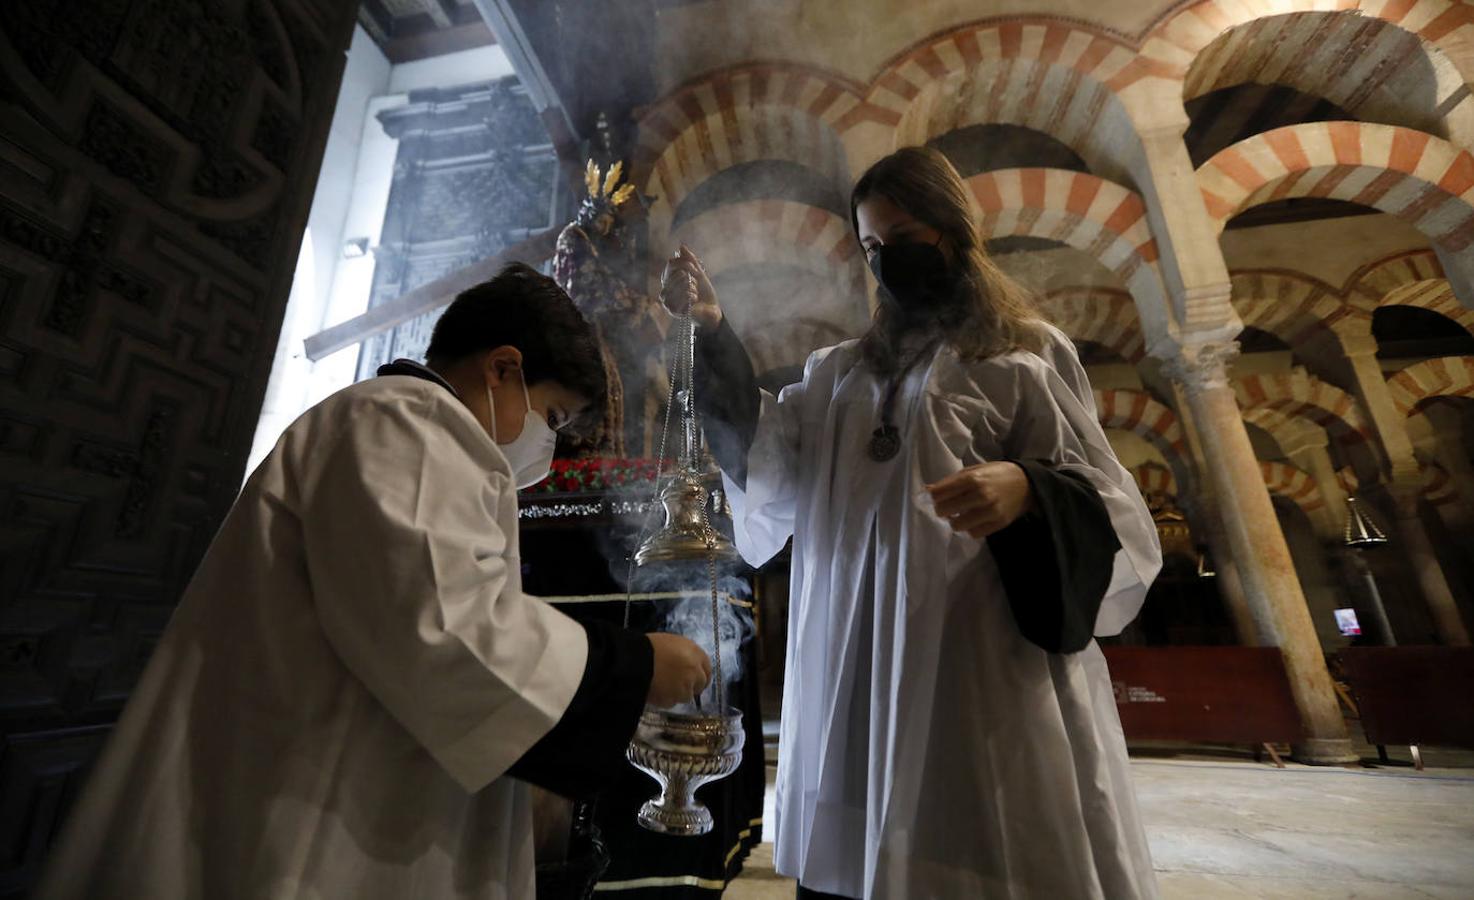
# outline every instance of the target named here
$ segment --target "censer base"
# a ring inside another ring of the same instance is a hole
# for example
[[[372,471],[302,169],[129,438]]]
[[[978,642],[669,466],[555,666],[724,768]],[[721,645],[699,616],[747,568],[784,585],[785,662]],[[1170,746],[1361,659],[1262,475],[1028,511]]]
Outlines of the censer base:
[[[661,802],[661,798],[655,798],[645,802],[639,811],[637,821],[643,827],[653,832],[675,836],[698,836],[711,832],[714,827],[714,819],[708,808],[699,804],[686,808],[673,808]]]
[[[726,715],[694,715],[647,708],[641,718],[627,753],[629,760],[657,782],[661,792],[640,808],[637,819],[641,826],[658,833],[676,836],[693,836],[708,833],[713,829],[713,818],[709,810],[695,797],[695,791],[704,784],[721,779],[734,772],[740,763],[745,736],[739,711],[729,708]]]

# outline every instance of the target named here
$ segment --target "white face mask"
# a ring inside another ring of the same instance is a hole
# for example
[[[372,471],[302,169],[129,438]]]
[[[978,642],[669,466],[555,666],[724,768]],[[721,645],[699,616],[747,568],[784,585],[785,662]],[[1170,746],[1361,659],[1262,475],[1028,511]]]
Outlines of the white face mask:
[[[497,443],[513,468],[517,489],[524,489],[541,481],[548,476],[555,453],[557,434],[531,407],[525,376],[520,374],[526,411],[523,428],[515,440],[505,444]],[[492,388],[488,382],[487,387],[488,408],[492,426],[492,437],[496,442],[496,415]]]

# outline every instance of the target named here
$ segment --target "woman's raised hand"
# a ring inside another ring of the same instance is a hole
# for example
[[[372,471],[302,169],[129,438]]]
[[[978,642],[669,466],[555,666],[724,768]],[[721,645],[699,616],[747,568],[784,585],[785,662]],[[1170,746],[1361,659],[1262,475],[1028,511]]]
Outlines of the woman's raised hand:
[[[684,244],[669,258],[662,278],[661,299],[664,306],[673,315],[685,315],[689,313],[703,329],[713,329],[721,322],[723,315],[711,282],[697,256]]]
[[[964,469],[947,478],[925,487],[933,499],[936,514],[948,522],[953,530],[981,540],[1011,524],[1028,511],[1032,503],[1032,495],[1028,479],[1021,467],[1013,462],[1001,461],[985,463]]]

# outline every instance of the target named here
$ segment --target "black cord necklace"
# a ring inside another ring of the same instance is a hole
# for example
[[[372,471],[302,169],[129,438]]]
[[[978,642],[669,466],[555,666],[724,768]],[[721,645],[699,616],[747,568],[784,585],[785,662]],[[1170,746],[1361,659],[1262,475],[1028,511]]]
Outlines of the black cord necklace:
[[[898,429],[886,419],[887,411],[883,411],[883,416],[880,426],[873,431],[867,446],[867,452],[871,459],[877,462],[885,462],[892,459],[898,454],[900,447],[900,439]]]
[[[877,462],[886,462],[894,458],[899,452],[901,444],[899,429],[891,422],[891,410],[900,386],[913,367],[937,344],[934,340],[924,346],[898,371],[891,378],[879,412],[880,424],[873,431],[867,445],[867,452],[870,458]]]

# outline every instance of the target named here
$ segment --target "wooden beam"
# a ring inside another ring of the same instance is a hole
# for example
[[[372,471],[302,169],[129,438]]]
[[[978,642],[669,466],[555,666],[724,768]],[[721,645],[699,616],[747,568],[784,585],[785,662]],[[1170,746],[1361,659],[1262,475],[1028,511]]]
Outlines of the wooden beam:
[[[379,45],[381,49],[389,39],[389,32],[392,27],[392,18],[384,8],[380,0],[363,0],[357,18],[359,23],[363,26],[375,43]]]
[[[561,173],[567,184],[579,185],[583,176],[582,143],[566,103],[555,87],[515,9],[513,0],[471,0],[506,54],[521,84],[528,90],[529,96],[552,141]]]
[[[474,0],[474,4],[506,53],[514,71],[522,84],[527,90],[536,110],[547,120],[550,112],[558,120],[559,130],[574,136],[577,132],[566,109],[509,0]]]
[[[495,37],[484,22],[478,21],[391,38],[379,45],[391,63],[398,64],[484,46],[495,45]]]
[[[419,5],[430,17],[438,28],[449,28],[452,24],[450,16],[446,9],[441,4],[441,0],[419,0]]]
[[[532,236],[493,255],[421,286],[394,299],[372,308],[360,315],[308,337],[303,343],[306,357],[314,362],[340,350],[357,344],[396,325],[444,305],[460,292],[492,278],[508,263],[518,261],[537,266],[553,255],[561,226],[556,226]]]

